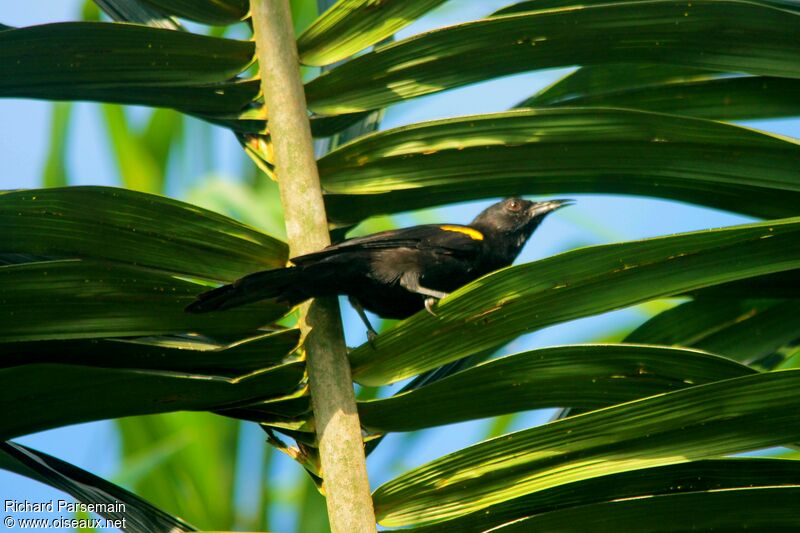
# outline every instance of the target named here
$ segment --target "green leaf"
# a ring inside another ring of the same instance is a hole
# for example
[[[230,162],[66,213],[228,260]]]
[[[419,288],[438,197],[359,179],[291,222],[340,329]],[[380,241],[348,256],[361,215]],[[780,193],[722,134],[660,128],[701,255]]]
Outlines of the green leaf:
[[[800,479],[800,463],[792,460],[747,459],[702,460],[600,476],[549,488],[491,506],[455,519],[407,530],[416,533],[428,533],[458,531],[464,533],[478,533],[512,521],[564,508],[573,508],[599,502],[605,502],[657,495],[666,495],[725,489],[796,485]],[[590,527],[585,530],[595,531]],[[641,530],[635,527],[631,530]]]
[[[362,384],[377,385],[397,381],[511,339],[520,334],[558,323],[708,286],[753,276],[800,267],[800,217],[614,244],[586,247],[535,262],[499,270],[457,290],[438,304],[436,317],[422,311],[379,336],[372,344],[364,344],[351,353],[354,378]]]
[[[5,439],[75,423],[137,415],[189,410],[212,410],[241,405],[292,393],[299,387],[305,371],[305,362],[296,361],[235,378],[201,374],[132,369],[50,364],[31,364],[0,369],[0,384],[4,394],[0,400],[0,407],[7,412],[14,411],[17,415],[0,422],[0,438]]]
[[[492,16],[501,16],[525,12],[569,7],[588,6],[610,3],[607,0],[526,0],[501,9],[492,14]],[[800,8],[795,0],[750,0],[754,3],[769,5],[779,8],[790,10],[799,10]],[[626,0],[627,3],[646,2],[651,0]]]
[[[184,116],[170,109],[153,109],[146,125],[138,135],[138,141],[151,157],[162,179],[161,187],[163,191],[168,169],[170,154],[175,151],[181,140],[184,126]]]
[[[205,530],[231,531],[242,513],[236,507],[236,484],[241,479],[237,466],[246,453],[249,461],[253,459],[248,446],[239,447],[245,429],[240,422],[208,413],[184,411],[164,414],[121,418],[114,421],[120,437],[122,481],[139,495],[178,515],[203,526]]]
[[[221,313],[191,315],[183,310],[203,290],[203,286],[156,271],[124,265],[86,260],[64,260],[0,266],[0,342],[111,337],[129,337],[193,332],[213,336],[238,336],[255,333],[258,328],[268,324],[287,313],[287,307],[273,302],[261,302]]]
[[[88,186],[38,190],[25,190],[0,193],[0,253],[32,253],[54,258],[94,258],[157,269],[182,275],[221,281],[230,281],[251,272],[285,266],[288,253],[286,244],[231,219],[192,205],[160,196],[140,193],[118,188]]]
[[[792,140],[733,125],[698,119],[620,109],[563,108],[527,110],[454,118],[404,126],[359,139],[323,157],[318,163],[331,219],[339,223],[354,222],[368,216],[478,198],[504,195],[585,192],[642,194],[686,201],[755,215],[776,217],[796,215],[800,199],[797,169],[800,164],[800,145]]]
[[[729,301],[702,298],[681,305],[657,315],[634,331],[626,338],[624,342],[689,346],[719,354],[750,364],[759,361],[800,337],[800,315],[797,311],[798,303],[792,300],[760,301]]]
[[[405,0],[401,2],[384,2],[372,0],[340,0],[323,14],[298,37],[298,48],[303,64],[321,66],[345,59],[359,51],[392,35],[427,12],[443,3],[445,0]]]
[[[800,298],[800,270],[789,270],[784,272],[763,275],[744,280],[735,281],[688,292],[687,295],[696,298],[718,298],[723,300],[740,299],[752,299],[756,298],[767,299]]]
[[[58,98],[60,94],[75,95],[81,91],[136,92],[136,85],[163,86],[198,85],[223,82],[245,70],[254,60],[254,43],[206,36],[131,24],[90,22],[66,22],[27,27],[0,32],[0,66],[4,74],[0,81],[0,96],[19,97]]]
[[[84,1],[82,12],[83,20],[100,21],[100,13],[98,7],[115,21],[136,23],[154,27],[180,31],[185,31],[181,24],[176,20],[153,8],[142,0],[94,0],[94,2]]]
[[[150,4],[164,13],[211,25],[226,25],[235,23],[249,16],[249,0],[142,0],[145,4]]]
[[[172,86],[127,84],[123,87],[83,87],[76,85],[53,87],[46,86],[27,88],[24,97],[59,100],[80,100],[174,108],[186,113],[197,115],[206,120],[223,122],[228,127],[250,132],[258,132],[264,129],[265,122],[261,114],[260,108],[246,109],[259,94],[259,80],[234,80],[225,82],[206,84]]]
[[[595,94],[614,93],[636,88],[705,81],[720,77],[721,73],[686,67],[671,65],[636,63],[624,64],[602,64],[581,67],[541,90],[529,98],[521,102],[517,107],[530,107],[547,106],[563,102],[572,98],[579,98]]]
[[[116,160],[122,184],[125,189],[151,193],[160,193],[163,189],[165,177],[151,154],[130,128],[124,109],[119,106],[106,104],[101,107],[113,155]]]
[[[69,178],[67,168],[67,148],[69,137],[69,128],[71,119],[72,103],[53,103],[52,110],[48,152],[42,178],[42,186],[47,187],[56,187],[69,185]]]
[[[697,351],[648,346],[624,345],[577,345],[541,349],[495,359],[466,370],[424,387],[387,398],[358,403],[361,424],[375,432],[406,431],[526,410],[555,407],[569,407],[593,409],[694,385],[751,374],[755,371],[726,359]]]
[[[299,330],[291,329],[261,335],[227,344],[223,344],[194,336],[174,337],[150,337],[131,339],[93,339],[17,342],[3,344],[0,365],[7,367],[26,364],[64,364],[116,368],[155,370],[208,374],[233,377],[284,363],[299,341]]]
[[[699,298],[669,309],[654,316],[626,336],[623,342],[650,344],[691,346],[716,333],[762,312],[779,302],[775,301],[731,300],[727,301],[711,298]]]
[[[723,120],[742,120],[790,117],[800,115],[800,105],[794,97],[800,89],[800,80],[760,76],[715,79],[661,86],[649,86],[609,93],[592,94],[570,98],[557,105],[583,106],[621,107]],[[524,102],[517,107],[526,107],[528,103]]]
[[[126,531],[156,531],[185,532],[197,530],[178,517],[168,514],[145,500],[121,487],[66,462],[44,453],[14,442],[0,442],[0,468],[39,481],[70,495],[79,502],[90,504],[109,504],[99,508],[97,514],[111,520],[125,520]],[[120,508],[117,504],[122,504],[125,510],[113,511]]]
[[[394,102],[496,77],[535,69],[607,63],[656,63],[721,71],[798,78],[800,71],[796,58],[800,50],[800,43],[795,37],[800,26],[800,14],[754,3],[720,0],[666,1],[628,2],[528,13],[491,18],[439,29],[391,44],[352,60],[322,75],[307,85],[306,91],[310,108],[319,113],[334,114],[382,107]]]
[[[795,393],[800,383],[800,371],[783,371],[731,379],[651,397],[561,420],[480,443],[423,465],[379,487],[373,495],[378,519],[383,525],[400,526],[454,518],[514,498],[564,484],[612,474],[738,453],[788,443],[800,438],[800,397]]]
[[[496,529],[500,533],[540,531],[579,532],[655,531],[666,532],[738,530],[787,531],[800,527],[800,520],[793,508],[800,494],[800,486],[783,487],[748,487],[715,491],[657,496],[651,498],[620,501],[605,502],[548,513],[514,522]]]

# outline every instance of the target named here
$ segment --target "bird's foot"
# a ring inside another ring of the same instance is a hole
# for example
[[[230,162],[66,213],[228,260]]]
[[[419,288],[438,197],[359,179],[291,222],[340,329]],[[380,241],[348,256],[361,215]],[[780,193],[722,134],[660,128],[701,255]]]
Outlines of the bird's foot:
[[[433,306],[438,302],[438,299],[431,297],[429,297],[425,299],[424,304],[426,311],[435,317],[439,317],[438,316],[433,310]]]
[[[375,347],[375,341],[378,336],[378,334],[374,329],[370,328],[367,331],[367,338],[369,346],[374,349]]]

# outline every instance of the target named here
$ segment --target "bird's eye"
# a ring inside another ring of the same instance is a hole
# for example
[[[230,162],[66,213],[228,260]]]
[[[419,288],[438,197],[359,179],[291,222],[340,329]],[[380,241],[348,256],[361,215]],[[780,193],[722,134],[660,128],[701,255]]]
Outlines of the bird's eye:
[[[516,212],[520,211],[521,207],[521,203],[517,200],[510,200],[506,205],[507,209],[512,212]]]

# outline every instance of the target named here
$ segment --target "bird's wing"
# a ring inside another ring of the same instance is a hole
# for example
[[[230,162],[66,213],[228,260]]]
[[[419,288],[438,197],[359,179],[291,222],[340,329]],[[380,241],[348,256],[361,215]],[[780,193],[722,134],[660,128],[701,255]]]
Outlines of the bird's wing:
[[[482,233],[468,226],[439,224],[429,224],[386,231],[347,240],[310,254],[303,255],[292,259],[293,264],[300,265],[332,256],[350,252],[404,248],[413,249],[424,249],[434,253],[440,253],[448,255],[472,255],[479,252],[484,237]]]

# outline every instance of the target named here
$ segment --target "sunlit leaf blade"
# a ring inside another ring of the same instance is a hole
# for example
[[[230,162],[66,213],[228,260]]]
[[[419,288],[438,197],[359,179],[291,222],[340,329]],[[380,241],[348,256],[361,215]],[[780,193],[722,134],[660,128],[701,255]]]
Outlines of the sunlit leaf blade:
[[[603,409],[486,441],[425,464],[379,487],[373,495],[379,521],[384,525],[397,526],[454,518],[514,498],[563,484],[605,475],[738,453],[788,443],[800,438],[800,397],[796,393],[800,380],[800,371],[783,371],[736,378],[681,390]]]
[[[262,302],[223,312],[198,315],[188,314],[183,310],[206,287],[156,271],[124,265],[86,260],[65,260],[0,266],[0,338],[1,342],[109,337],[131,337],[192,332],[213,336],[231,336],[251,334],[285,314],[289,308],[272,302]]]
[[[800,337],[800,315],[797,311],[797,302],[791,300],[781,301],[721,301],[717,299],[701,299],[686,303],[659,314],[630,334],[624,342],[632,342],[689,346],[719,354],[750,364],[759,361]]]
[[[501,9],[492,14],[492,16],[500,16],[532,11],[570,7],[597,5],[611,3],[607,0],[526,0]],[[800,6],[796,0],[749,0],[753,3],[768,5],[789,10],[800,10]],[[652,0],[626,0],[626,3],[647,2]]]
[[[90,504],[109,504],[107,509],[119,509],[118,503],[124,506],[123,512],[105,511],[106,507],[99,507],[97,514],[111,520],[125,520],[126,531],[135,532],[146,532],[169,531],[174,533],[196,531],[196,529],[178,517],[169,514],[125,489],[66,462],[44,453],[14,442],[1,442],[0,447],[0,468],[39,481],[70,495],[79,502]]]
[[[457,531],[464,533],[478,533],[505,523],[542,513],[594,503],[648,496],[738,488],[797,485],[800,480],[800,462],[769,459],[724,459],[720,460],[704,460],[644,469],[596,477],[572,483],[567,483],[503,502],[452,520],[407,530],[416,533],[427,533]]]
[[[147,337],[131,339],[94,339],[18,342],[0,344],[0,365],[4,367],[39,363],[70,364],[114,368],[158,370],[210,374],[233,377],[283,363],[299,341],[299,330],[292,329],[265,334],[228,344],[222,344],[194,336],[172,337]]]
[[[796,58],[800,50],[800,43],[795,37],[800,26],[800,14],[753,3],[723,0],[665,1],[620,3],[528,13],[485,19],[440,29],[394,43],[357,58],[322,75],[307,85],[308,104],[316,112],[328,114],[359,111],[385,106],[394,102],[504,75],[545,68],[606,63],[656,63],[730,72],[798,78],[800,71]]]
[[[189,410],[211,410],[233,407],[291,393],[297,389],[304,375],[305,365],[301,360],[235,378],[201,374],[116,368],[104,368],[74,365],[36,364],[17,366],[0,369],[1,398],[0,405],[7,412],[14,411],[17,416],[5,418],[0,424],[0,438],[6,439],[52,428],[87,421],[137,415]]]
[[[157,269],[182,275],[224,281],[230,281],[251,272],[285,266],[289,250],[285,243],[219,214],[182,202],[163,197],[116,188],[91,186],[5,192],[0,194],[0,253],[33,253],[55,258],[94,258]]]
[[[361,112],[357,113],[331,116],[312,116],[310,122],[312,133],[315,137],[325,137],[333,135],[338,132],[356,124],[370,116],[371,112]]]
[[[127,86],[146,85],[168,86],[205,84],[223,82],[242,72],[253,61],[254,49],[251,42],[217,38],[132,24],[85,22],[66,22],[27,27],[0,32],[0,67],[4,74],[0,80],[0,96],[56,98],[65,90],[67,95],[79,90],[92,90],[125,91]]]
[[[643,499],[606,502],[549,513],[525,519],[500,527],[495,530],[502,533],[539,531],[584,532],[588,530],[602,532],[657,530],[664,532],[743,530],[788,531],[800,527],[800,519],[793,507],[800,496],[800,486],[785,487],[761,487],[729,489],[704,493],[689,493],[659,496]]]
[[[298,37],[298,48],[302,62],[308,65],[325,65],[347,58],[355,53],[392,35],[428,11],[442,4],[445,0],[405,0],[401,2],[376,2],[372,0],[340,0],[331,7]]]
[[[784,78],[757,76],[748,76],[651,87],[644,87],[612,93],[599,94],[570,98],[562,105],[577,106],[592,106],[623,107],[722,120],[741,120],[789,117],[800,115],[800,107],[795,96],[800,89],[800,80]],[[518,107],[527,107],[526,101]]]
[[[123,22],[130,22],[142,24],[153,27],[163,28],[173,30],[184,30],[179,22],[173,18],[167,16],[162,12],[149,5],[143,0],[94,0],[94,3],[113,20]],[[84,8],[84,18],[86,18],[85,14],[86,10]]]
[[[532,96],[522,101],[518,106],[523,107],[533,107],[546,106],[565,102],[566,100],[596,94],[613,93],[637,88],[704,81],[720,77],[722,73],[672,65],[638,63],[624,64],[602,64],[581,67],[541,90]]]
[[[218,410],[217,413],[234,418],[256,422],[266,427],[275,428],[279,430],[290,430],[296,432],[308,432],[313,441],[314,426],[309,394],[306,388],[291,396],[247,405],[247,406],[228,409]]]
[[[558,323],[624,307],[652,299],[738,279],[797,268],[800,263],[800,219],[794,218],[642,240],[582,248],[542,260],[497,271],[463,287],[439,303],[436,317],[422,311],[379,336],[372,344],[364,344],[351,353],[354,377],[361,383],[374,385],[397,381],[508,340],[520,334]]]
[[[593,409],[694,385],[751,374],[755,371],[726,359],[697,351],[633,345],[576,345],[541,349],[492,360],[421,388],[387,398],[359,403],[359,415],[363,425],[376,432],[406,431],[526,410],[553,407],[569,407]]]
[[[150,4],[164,13],[212,25],[225,25],[237,22],[248,16],[249,10],[249,0],[140,0],[147,4]]]
[[[517,194],[583,193],[588,192],[639,194],[675,199],[760,216],[779,217],[797,215],[800,198],[800,145],[792,140],[749,129],[713,121],[630,110],[595,108],[562,108],[526,110],[454,118],[409,125],[364,137],[326,155],[318,163],[326,194],[329,217],[340,223],[351,222],[373,215],[477,198]]]

